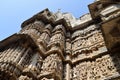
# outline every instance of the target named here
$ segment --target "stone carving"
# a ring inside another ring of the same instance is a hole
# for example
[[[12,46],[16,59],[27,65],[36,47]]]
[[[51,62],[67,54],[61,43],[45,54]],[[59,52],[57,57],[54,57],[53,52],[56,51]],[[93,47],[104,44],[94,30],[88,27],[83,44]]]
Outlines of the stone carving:
[[[106,16],[115,11],[119,9],[120,7],[120,5],[119,4],[116,4],[112,5],[106,8],[99,13],[103,16]]]
[[[43,31],[43,32],[40,37],[39,40],[43,40],[47,43],[48,43],[50,38],[52,27],[51,25],[47,25]]]
[[[57,54],[52,54],[46,58],[43,62],[42,69],[43,73],[46,72],[53,72],[57,70],[58,72],[60,70],[61,73],[62,69],[62,62],[60,58]]]
[[[74,38],[74,40],[72,42],[72,46],[73,54],[71,55],[77,55],[77,58],[82,59],[80,58],[84,59],[83,58],[95,56],[99,54],[100,52],[101,54],[101,49],[99,49],[105,46],[104,43],[105,45],[105,43],[102,35],[100,31],[101,30],[96,30],[95,26],[93,26],[93,28],[87,28],[86,30],[87,32],[87,29],[89,29],[88,32],[89,34],[84,37],[83,37],[79,35],[78,37]],[[89,31],[92,31],[90,34]],[[104,53],[106,50],[103,50]],[[94,51],[97,51],[95,54]],[[77,34],[76,35],[77,37]]]
[[[29,76],[21,76],[20,75],[19,80],[32,80],[34,79],[27,77]]]
[[[119,80],[120,78],[120,53],[119,55],[120,49],[120,27],[119,29],[120,23],[119,25],[120,17],[120,4],[115,0],[113,4],[109,0],[106,2],[102,0],[95,0],[97,1],[89,5],[89,7],[90,13],[86,14],[79,18],[74,18],[71,14],[67,13],[61,13],[59,10],[57,13],[53,13],[46,9],[43,11],[35,15],[31,18],[26,21],[22,24],[22,28],[20,32],[9,37],[2,41],[0,41],[0,80]]]
[[[29,24],[24,27],[21,31],[21,32],[25,30],[34,29],[35,29],[41,32],[42,28],[44,27],[44,23],[41,21],[36,21],[34,22]]]
[[[106,55],[101,58],[99,58],[95,61],[90,62],[88,61],[89,62],[84,62],[79,64],[74,67],[73,68],[73,80],[79,80],[77,79],[84,80],[88,80],[86,79],[91,80],[101,80],[107,78],[105,77],[109,77],[113,75],[118,74],[117,70],[118,69],[114,66],[119,64],[115,64],[112,62],[112,57],[111,59],[110,55]],[[118,61],[119,60],[115,60],[116,62],[117,63]],[[114,57],[113,61],[115,59]]]
[[[56,28],[52,31],[54,32],[52,38],[51,36],[50,41],[48,47],[53,46],[53,45],[60,48],[62,50],[63,50],[65,45],[63,44],[65,44],[65,40],[64,33],[65,33],[62,29],[61,27],[63,26],[60,25],[56,26]],[[61,30],[62,30],[62,31],[61,32]]]
[[[55,44],[53,43],[58,44],[57,47],[60,47],[62,50],[64,47],[64,36],[61,35],[63,34],[55,34],[51,39],[51,43]]]
[[[41,68],[42,69],[41,74],[42,75],[49,75],[50,73],[55,74],[52,76],[55,76],[52,78],[55,78],[56,75],[57,76],[61,79],[59,80],[61,80],[63,68],[62,61],[58,55],[56,54],[52,54],[46,58],[45,59],[43,62],[43,64]],[[59,77],[59,76],[60,76],[61,77]],[[44,79],[43,78],[43,80],[44,80]],[[46,79],[45,78],[45,80],[46,80]],[[48,80],[49,80],[49,79],[48,78]]]
[[[51,79],[44,78],[42,79],[40,80],[53,80],[55,79]]]
[[[87,80],[87,74],[86,69],[87,71],[87,67],[86,63],[82,63],[78,65],[76,65],[73,69],[73,80],[80,80],[78,79],[83,80]]]

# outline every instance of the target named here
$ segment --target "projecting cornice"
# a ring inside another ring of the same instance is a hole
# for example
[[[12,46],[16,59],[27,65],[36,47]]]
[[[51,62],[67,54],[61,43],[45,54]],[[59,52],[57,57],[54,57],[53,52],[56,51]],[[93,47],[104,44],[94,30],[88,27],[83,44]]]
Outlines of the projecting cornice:
[[[23,22],[21,26],[22,28],[31,23],[37,20],[41,20],[42,21],[46,24],[51,24],[53,27],[59,24],[64,24],[62,25],[67,26],[65,27],[69,30],[71,30],[71,25],[67,23],[65,19],[61,19],[57,21],[55,20],[55,16],[47,9],[44,10],[39,13],[35,15],[31,18]]]
[[[36,48],[37,47],[35,41],[33,41],[33,40],[29,35],[25,34],[16,34],[18,33],[14,34],[0,42],[0,50],[1,50],[7,46],[13,44],[15,42],[20,40],[20,41],[24,40],[22,41],[24,42],[29,45],[32,45],[30,46]],[[22,46],[27,47],[29,46],[25,46],[25,44],[23,42],[24,45]]]
[[[115,4],[113,5],[118,4],[120,4],[120,1],[118,0],[97,0],[93,3],[88,5],[89,10],[92,18],[94,21],[101,21],[101,17],[100,12],[105,9],[111,5]],[[103,16],[102,15],[102,17],[103,17]]]
[[[67,21],[64,16],[67,14],[67,13],[59,13],[63,15],[63,16],[59,16],[62,18],[58,19],[57,17],[57,14],[54,14],[49,11],[49,9],[46,9],[38,13],[29,19],[23,22],[21,26],[22,28],[29,24],[34,22],[35,21],[39,21],[39,20],[43,22],[45,24],[50,24],[54,27],[57,25],[62,24],[66,29],[66,30],[70,31],[74,31],[85,27],[93,23],[93,21],[90,15],[91,14],[86,14],[83,16],[79,18],[81,19],[69,20]],[[87,19],[85,18],[87,20],[84,20],[84,17],[87,17]],[[69,16],[71,17],[71,14],[68,13]],[[76,24],[72,25],[72,23],[75,23],[76,21]]]

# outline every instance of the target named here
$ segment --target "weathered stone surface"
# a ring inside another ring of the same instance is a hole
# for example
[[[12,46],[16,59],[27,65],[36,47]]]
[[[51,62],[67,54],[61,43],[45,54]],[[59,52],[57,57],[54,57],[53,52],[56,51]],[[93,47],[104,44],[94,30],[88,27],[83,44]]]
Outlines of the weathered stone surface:
[[[22,29],[17,33],[11,36],[0,42],[0,80],[119,80],[120,78],[120,5],[118,0],[112,1],[114,0],[95,0],[95,2],[89,5],[89,7],[90,13],[84,15],[78,19],[77,19],[69,13],[62,13],[59,11],[55,13],[50,12],[48,9],[46,9],[35,15],[31,18],[25,21],[22,25]]]

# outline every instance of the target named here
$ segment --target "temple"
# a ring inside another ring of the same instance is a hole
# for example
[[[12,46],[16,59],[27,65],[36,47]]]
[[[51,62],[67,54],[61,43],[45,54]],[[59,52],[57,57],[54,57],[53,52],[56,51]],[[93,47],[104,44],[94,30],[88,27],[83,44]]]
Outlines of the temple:
[[[47,9],[44,10],[38,13],[29,19],[23,22],[21,26],[21,30],[17,33],[16,33],[1,41],[0,42],[0,80],[120,80],[120,1],[118,0],[97,0],[92,3],[88,5],[88,6],[90,13],[84,15],[79,18],[76,18],[69,13],[62,13],[59,11],[55,13],[52,12]]]

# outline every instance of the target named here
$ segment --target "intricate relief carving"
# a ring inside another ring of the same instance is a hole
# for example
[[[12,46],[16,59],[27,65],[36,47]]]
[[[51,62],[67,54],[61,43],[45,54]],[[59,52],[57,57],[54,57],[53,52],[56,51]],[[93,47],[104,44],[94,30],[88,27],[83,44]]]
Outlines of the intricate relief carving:
[[[73,54],[76,54],[73,52],[77,52],[78,50],[79,53],[83,51],[81,50],[89,50],[94,51],[93,47],[94,48],[97,48],[95,47],[99,48],[104,46],[104,42],[102,34],[99,32],[95,32],[95,33],[88,37],[84,38],[77,37],[72,43],[72,46]]]
[[[88,63],[88,71],[87,72],[88,76],[88,80],[102,80],[100,79],[101,77],[101,73],[99,68],[96,64],[96,62],[90,62],[92,63]],[[99,64],[100,64],[100,63],[99,62]]]
[[[36,40],[37,39],[38,39],[43,29],[44,24],[40,21],[36,21],[34,22],[29,24],[22,29],[19,33],[22,34],[28,34],[29,35]]]
[[[113,58],[109,55],[106,55],[102,57],[97,59],[94,61],[90,62],[86,62],[80,63],[74,67],[73,68],[73,80],[80,80],[78,79],[83,80],[99,80],[106,79],[108,77],[113,76],[119,73],[117,72],[118,68],[116,66],[120,65],[120,64],[114,64],[119,62],[117,61],[119,60],[112,59]],[[116,62],[114,63],[113,61],[115,60]]]
[[[62,34],[56,34],[52,36],[51,41],[52,42],[58,41],[62,40],[63,42]]]
[[[28,29],[30,30],[26,30],[20,33],[23,34],[27,34],[33,38],[36,39],[38,39],[40,35],[40,32],[38,30],[34,29]]]
[[[66,50],[71,50],[71,42],[70,41],[66,41]]]
[[[87,80],[87,66],[86,62],[84,63],[80,63],[80,64],[75,66],[73,69],[73,80]]]
[[[60,70],[61,72],[62,68],[62,62],[60,58],[57,54],[52,54],[46,58],[43,62],[42,69],[44,71],[50,71],[50,72],[55,69],[56,70]]]
[[[66,33],[65,29],[63,25],[57,25],[53,30],[52,32],[55,33],[59,32],[65,34],[66,34]]]
[[[41,21],[36,21],[34,22],[29,24],[24,27],[21,31],[21,32],[25,30],[34,29],[35,29],[41,32],[44,26],[44,23]]]
[[[63,14],[58,11],[58,12],[54,14],[47,9],[35,15],[31,18],[23,23],[22,26],[22,30],[18,33],[9,37],[2,41],[0,41],[0,80],[9,80],[7,79],[14,80],[105,80],[112,79],[118,77],[120,78],[120,45],[119,47],[120,39],[120,5],[115,1],[119,1],[118,0],[114,0],[114,3],[112,3],[108,0],[106,3],[105,0],[97,0],[98,2],[93,3],[89,5],[90,13],[92,14],[86,14],[79,18],[79,19],[72,16],[71,14],[67,13],[63,13]],[[103,36],[104,36],[106,44],[106,46],[104,42]],[[101,29],[102,30],[104,35],[102,35]],[[109,51],[107,49],[108,47]]]
[[[43,43],[43,45],[46,44],[47,45],[50,39],[52,28],[53,27],[49,24],[50,25],[47,25],[43,31],[43,32],[40,37],[39,36],[38,42],[42,42],[43,41],[42,45]]]
[[[48,46],[52,46],[53,45],[57,47],[61,47],[59,48],[63,50],[65,45],[64,46],[65,40],[63,39],[65,39],[63,35],[60,33],[56,33],[58,34],[54,34],[51,38]]]
[[[102,74],[102,76],[109,77],[107,76],[111,76],[116,73],[116,69],[113,62],[112,61],[112,57],[111,59],[110,55],[105,55],[107,56],[103,56],[101,60],[100,59],[101,64],[97,64]],[[98,61],[99,63],[99,60]]]
[[[62,80],[62,73],[63,73],[63,64],[62,64],[62,61],[61,58],[58,56],[58,54],[50,54],[48,57],[45,58],[45,60],[43,61],[43,64],[41,69],[42,69],[41,74],[39,75],[46,76],[47,75],[47,76],[51,76],[50,78],[46,78],[45,80],[51,80],[53,78],[53,80],[57,77],[58,80]],[[51,75],[52,75],[52,76]],[[51,79],[50,78],[51,78]],[[44,80],[44,79],[43,80]]]
[[[43,62],[42,68],[42,72],[41,73],[43,74],[47,72],[48,73],[55,73],[53,72],[57,73],[56,72],[61,75],[63,69],[62,60],[60,58],[57,54],[52,54],[46,58]]]

